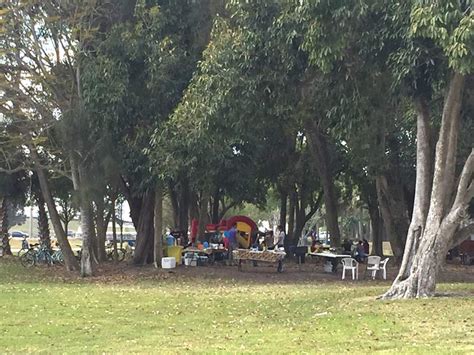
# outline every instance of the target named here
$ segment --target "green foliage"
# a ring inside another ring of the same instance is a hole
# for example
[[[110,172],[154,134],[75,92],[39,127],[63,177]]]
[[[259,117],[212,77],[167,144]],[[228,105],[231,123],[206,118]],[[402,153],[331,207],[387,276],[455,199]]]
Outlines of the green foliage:
[[[176,105],[189,81],[205,42],[209,18],[206,7],[199,4],[189,4],[185,2],[154,2],[138,1],[134,13],[129,21],[112,24],[105,37],[99,36],[93,49],[84,57],[85,69],[82,77],[85,104],[90,116],[94,118],[94,125],[100,133],[107,132],[113,144],[113,154],[120,157],[120,170],[129,180],[138,183],[133,185],[139,192],[153,185],[153,179],[161,173],[162,167],[149,160],[149,134],[154,128],[159,132]],[[155,146],[158,156],[163,148]]]
[[[443,0],[414,6],[411,13],[411,26],[410,31],[412,36],[429,38],[441,48],[444,54],[448,59],[449,65],[452,69],[464,74],[471,74],[474,70],[474,14],[472,11],[472,4],[466,1]]]

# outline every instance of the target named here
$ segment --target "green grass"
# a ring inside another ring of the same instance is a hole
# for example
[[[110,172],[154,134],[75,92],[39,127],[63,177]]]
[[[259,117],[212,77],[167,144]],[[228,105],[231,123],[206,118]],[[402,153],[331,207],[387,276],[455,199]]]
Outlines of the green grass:
[[[157,275],[136,280],[114,278],[85,280],[57,276],[50,270],[38,268],[25,271],[16,261],[0,260],[0,333],[3,352],[64,352],[68,353],[99,352],[181,353],[186,351],[231,353],[252,352],[277,353],[337,353],[344,352],[367,353],[376,351],[392,353],[402,352],[431,353],[474,353],[473,317],[474,307],[473,297],[456,297],[392,302],[376,301],[375,297],[387,288],[388,284],[375,284],[371,282],[285,283],[263,283],[205,277],[206,268],[202,268],[203,275],[193,278],[181,276],[179,271],[172,274],[161,272]],[[441,284],[440,290],[473,293],[474,284]]]

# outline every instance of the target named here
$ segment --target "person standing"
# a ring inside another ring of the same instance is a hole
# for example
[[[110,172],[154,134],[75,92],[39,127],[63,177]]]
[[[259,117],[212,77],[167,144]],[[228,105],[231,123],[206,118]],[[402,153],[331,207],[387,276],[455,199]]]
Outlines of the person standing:
[[[368,241],[365,239],[363,239],[364,253],[368,255],[370,254],[370,247]]]
[[[274,239],[274,248],[283,248],[284,246],[284,241],[286,236],[283,226],[279,225],[277,228]]]
[[[238,224],[234,223],[231,228],[231,229],[227,231],[227,236],[229,244],[228,250],[229,260],[230,265],[232,265],[233,257],[233,250],[235,250],[238,248],[237,233],[237,225]]]

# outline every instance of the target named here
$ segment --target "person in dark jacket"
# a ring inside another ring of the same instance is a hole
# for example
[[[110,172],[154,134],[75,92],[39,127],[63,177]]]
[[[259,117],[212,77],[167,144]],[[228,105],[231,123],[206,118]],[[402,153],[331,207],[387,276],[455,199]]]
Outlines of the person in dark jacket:
[[[365,239],[363,239],[364,253],[368,255],[370,254],[370,247],[368,241]]]

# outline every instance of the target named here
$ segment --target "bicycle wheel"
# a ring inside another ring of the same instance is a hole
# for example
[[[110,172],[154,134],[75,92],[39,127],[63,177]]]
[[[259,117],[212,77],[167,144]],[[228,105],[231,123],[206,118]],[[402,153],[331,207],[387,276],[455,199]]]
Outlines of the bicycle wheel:
[[[125,249],[120,248],[118,249],[117,250],[117,261],[121,262],[122,261],[125,259],[126,252]]]
[[[18,256],[19,257],[20,257],[28,252],[29,249],[20,249],[17,254]]]
[[[36,262],[35,256],[33,252],[28,251],[20,257],[20,263],[25,267],[31,267],[35,265],[35,260]]]
[[[64,265],[64,260],[62,252],[60,250],[56,250],[53,254],[52,257],[53,261],[55,264]]]
[[[118,247],[117,252],[116,256],[113,250],[108,253],[107,256],[108,260],[120,262],[124,260],[126,252],[124,249],[119,248]]]
[[[36,261],[41,264],[45,264],[48,266],[53,265],[53,259],[50,252],[47,250],[40,250],[37,255]]]

